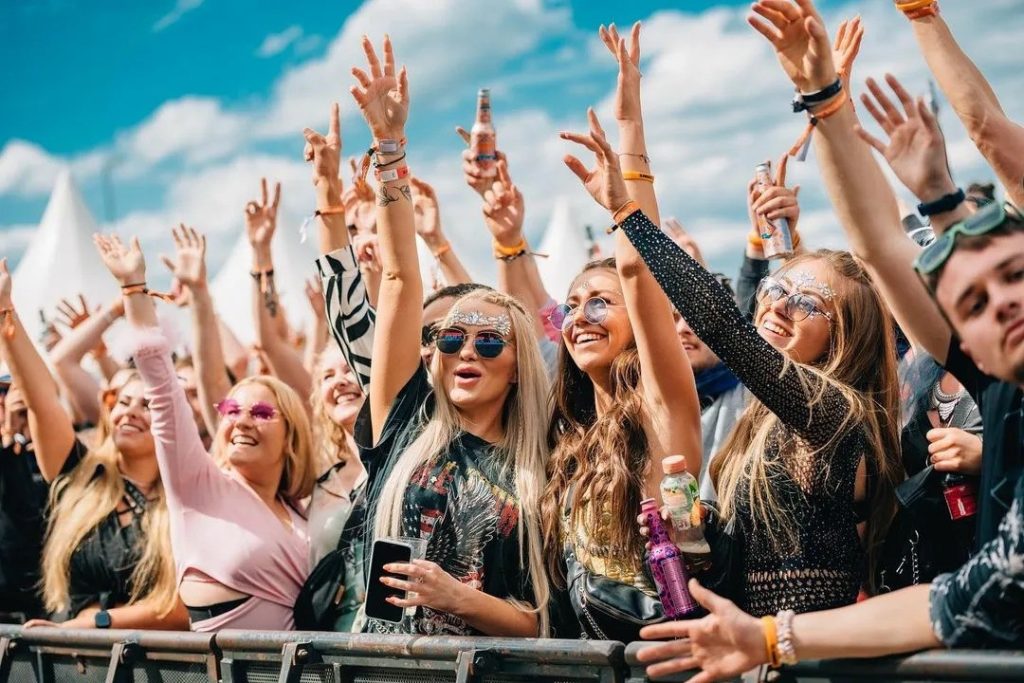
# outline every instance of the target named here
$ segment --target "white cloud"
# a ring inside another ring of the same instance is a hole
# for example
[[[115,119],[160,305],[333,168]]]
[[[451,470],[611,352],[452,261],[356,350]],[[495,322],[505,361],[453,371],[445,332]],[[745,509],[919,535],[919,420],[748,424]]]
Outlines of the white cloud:
[[[348,89],[354,82],[350,74],[351,66],[366,65],[360,42],[362,35],[369,35],[379,49],[381,35],[387,31],[395,42],[397,63],[409,65],[414,107],[425,107],[437,103],[440,94],[451,88],[454,81],[464,82],[475,74],[485,73],[497,75],[509,58],[523,54],[551,35],[571,27],[568,9],[547,7],[538,0],[518,0],[514,2],[486,3],[469,0],[437,0],[427,3],[416,0],[374,0],[363,4],[351,15],[322,58],[309,61],[285,73],[275,86],[269,113],[259,132],[269,137],[290,135],[313,122],[321,121],[331,101],[341,99],[349,105]],[[343,112],[352,115],[355,106],[343,106]]]
[[[153,32],[160,32],[176,23],[188,13],[198,8],[203,4],[204,0],[176,0],[176,4],[172,10],[157,21],[152,28]]]
[[[8,142],[0,152],[0,194],[34,195],[49,192],[58,173],[64,165],[62,161],[54,157],[38,146],[29,142],[15,139]]]
[[[214,160],[236,151],[244,141],[247,133],[247,117],[243,114],[225,111],[217,100],[212,98],[185,97],[166,102],[141,124],[119,139],[116,147],[128,166],[142,170],[175,155],[182,154],[188,162],[197,163]]]
[[[283,31],[267,35],[258,49],[256,53],[259,57],[266,58],[276,56],[285,50],[291,45],[302,38],[303,34],[303,30],[301,26],[297,25],[292,25]]]

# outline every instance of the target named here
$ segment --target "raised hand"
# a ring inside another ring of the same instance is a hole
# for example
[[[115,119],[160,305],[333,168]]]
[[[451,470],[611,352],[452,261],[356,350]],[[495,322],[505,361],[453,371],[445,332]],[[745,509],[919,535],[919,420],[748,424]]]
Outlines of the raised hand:
[[[138,238],[134,236],[129,245],[125,246],[116,234],[104,235],[98,233],[93,235],[93,240],[104,264],[116,280],[123,286],[145,283],[146,273],[145,259]]]
[[[80,309],[76,309],[74,304],[67,299],[62,299],[57,308],[57,314],[63,318],[59,321],[70,329],[75,329],[91,317],[91,312],[88,304],[83,294],[78,294]]]
[[[701,673],[689,679],[690,683],[708,683],[737,676],[767,662],[767,652],[761,622],[738,608],[734,603],[705,589],[695,580],[690,580],[689,585],[692,596],[711,613],[700,620],[674,621],[643,628],[639,634],[646,640],[669,640],[642,648],[637,654],[638,661],[649,664],[646,671],[648,677],[652,679],[700,667]]]
[[[861,46],[864,34],[864,29],[859,15],[852,19],[842,21],[838,27],[833,45],[833,58],[836,69],[842,71],[843,84],[848,90],[852,77],[852,67]]]
[[[12,299],[12,283],[13,279],[8,269],[6,256],[0,260],[0,310],[7,310],[13,308]]]
[[[363,36],[362,45],[366,56],[370,74],[353,66],[352,73],[359,82],[359,86],[352,86],[350,90],[374,136],[375,140],[389,139],[400,140],[404,137],[404,127],[408,116],[409,102],[409,89],[407,71],[404,65],[396,78],[394,53],[390,39],[386,34],[383,43],[384,63],[382,67],[371,42],[367,36]]]
[[[252,200],[246,204],[245,212],[247,233],[250,244],[254,247],[262,247],[269,248],[276,226],[277,215],[280,198],[281,183],[275,183],[275,188],[273,200],[269,201],[268,188],[266,178],[261,178],[261,198],[259,202]]]
[[[594,111],[591,107],[588,111],[588,119],[591,131],[586,135],[567,132],[561,132],[560,137],[584,146],[595,154],[597,165],[589,171],[576,156],[566,155],[564,161],[571,171],[583,182],[584,186],[598,204],[613,212],[624,206],[630,199],[620,167],[618,157],[608,142]]]
[[[759,0],[752,5],[752,10],[762,18],[748,16],[748,23],[772,43],[780,63],[787,75],[801,92],[807,93],[819,91],[835,82],[837,69],[824,23],[811,0],[795,0],[795,4],[789,0]]]
[[[484,202],[483,211],[485,222],[495,241],[502,246],[511,248],[521,244],[523,237],[522,233],[525,211],[523,195],[512,181],[508,171],[507,161],[503,159],[497,162],[498,179],[484,194]]]
[[[429,248],[433,250],[441,246],[444,242],[444,236],[441,229],[441,221],[436,193],[433,187],[421,179],[414,177],[409,178],[412,191],[415,227],[417,233]]]
[[[353,156],[349,161],[352,173],[352,183],[346,188],[341,200],[346,211],[346,220],[349,225],[355,225],[358,233],[371,233],[376,231],[376,218],[375,197],[373,189],[359,173],[356,160]]]
[[[328,133],[326,137],[311,128],[304,128],[303,134],[306,140],[304,151],[305,161],[312,162],[313,172],[313,185],[318,191],[323,192],[330,190],[340,194],[342,187],[340,176],[341,143],[339,107],[337,103],[332,103]]]
[[[629,50],[627,50],[625,39],[619,35],[616,25],[612,23],[607,29],[602,25],[599,29],[599,37],[618,62],[619,70],[614,108],[615,118],[619,121],[627,121],[638,122],[642,120],[640,89],[640,22],[636,22],[631,29]]]
[[[376,234],[360,232],[353,237],[353,247],[360,267],[372,272],[378,273],[382,271],[382,266],[380,260],[380,253],[378,236]]]
[[[174,261],[165,256],[161,256],[161,260],[181,285],[190,289],[205,287],[207,283],[207,275],[205,259],[206,247],[206,237],[193,228],[181,224],[172,231],[176,252]]]
[[[867,110],[889,138],[887,143],[871,135],[858,125],[855,132],[883,156],[903,184],[922,202],[932,201],[956,190],[948,168],[945,142],[937,121],[922,97],[915,101],[894,76],[887,74],[886,81],[902,105],[902,113],[891,101],[876,81],[869,78],[867,84],[871,94],[862,94],[861,100]]]
[[[467,149],[462,151],[463,169],[466,184],[483,197],[495,181],[496,169],[485,169],[481,168],[472,152],[468,147],[471,143],[471,134],[461,126],[457,126],[455,130],[467,145]],[[500,150],[495,150],[497,162],[507,161],[506,155]]]
[[[675,243],[701,265],[707,268],[707,265],[697,242],[684,228],[682,224],[674,217],[669,217],[664,222],[663,227],[665,231],[672,239]]]
[[[318,276],[305,281],[305,286],[304,291],[313,313],[316,320],[324,320],[326,316],[324,293],[322,282]]]

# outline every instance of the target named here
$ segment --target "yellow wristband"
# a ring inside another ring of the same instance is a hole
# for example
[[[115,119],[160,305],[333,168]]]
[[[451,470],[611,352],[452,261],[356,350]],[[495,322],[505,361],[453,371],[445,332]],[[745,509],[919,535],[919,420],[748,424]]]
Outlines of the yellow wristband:
[[[449,252],[452,248],[450,242],[445,242],[445,243],[432,252],[434,257],[438,259],[445,254]]]
[[[765,641],[766,651],[769,665],[774,668],[780,667],[780,659],[778,649],[778,638],[775,617],[770,616],[766,616],[761,618]]]
[[[904,2],[896,2],[896,8],[904,13],[919,10],[930,6],[936,4],[937,0],[908,0]]]
[[[627,181],[634,181],[638,180],[653,183],[655,179],[655,175],[637,171],[626,171],[622,173],[623,179]]]
[[[528,246],[524,237],[518,244],[512,247],[506,247],[502,245],[495,240],[491,241],[494,251],[502,256],[515,256],[527,250]]]

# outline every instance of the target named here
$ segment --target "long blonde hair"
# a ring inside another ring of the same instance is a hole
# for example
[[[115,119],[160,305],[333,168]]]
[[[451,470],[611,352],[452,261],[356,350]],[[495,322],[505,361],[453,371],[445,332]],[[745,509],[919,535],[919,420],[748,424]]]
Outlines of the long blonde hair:
[[[305,407],[297,392],[279,379],[266,375],[259,375],[243,379],[232,387],[229,397],[242,387],[255,384],[265,387],[272,393],[283,418],[285,427],[284,450],[284,466],[278,488],[280,495],[295,505],[311,494],[318,474],[317,464],[312,446],[312,436],[309,418]],[[225,453],[230,426],[227,420],[221,420],[213,446],[214,461],[223,465],[228,462]]]
[[[51,489],[48,528],[42,556],[42,587],[45,606],[51,613],[67,610],[70,604],[70,565],[72,556],[86,537],[116,510],[126,493],[125,482],[119,470],[120,454],[113,440],[110,413],[107,405],[102,405],[100,422],[105,438],[96,448],[90,450],[73,471],[58,478]],[[177,590],[174,561],[170,539],[168,510],[162,485],[158,479],[151,493],[152,497],[141,519],[142,552],[131,574],[130,604],[142,602],[152,603],[162,615],[169,613],[177,603]],[[120,390],[140,377],[135,373],[120,384]]]
[[[541,636],[547,635],[549,627],[548,603],[550,591],[544,561],[540,529],[540,501],[546,480],[545,470],[548,452],[545,440],[546,406],[549,382],[535,338],[534,326],[529,314],[516,299],[495,291],[474,291],[458,299],[454,306],[462,306],[471,301],[480,301],[501,306],[507,311],[512,324],[517,364],[517,379],[506,399],[504,409],[504,438],[491,450],[500,464],[502,475],[513,475],[520,513],[517,524],[520,560],[529,570],[536,606],[529,610],[539,614]],[[430,368],[434,388],[435,409],[423,429],[401,454],[382,489],[376,505],[376,517],[373,527],[375,537],[401,535],[402,510],[405,493],[414,474],[419,468],[435,459],[448,448],[460,430],[460,414],[442,387],[440,353],[435,353]],[[523,605],[516,605],[522,609],[530,609]]]
[[[806,261],[823,261],[837,275],[836,314],[832,321],[831,346],[825,356],[813,366],[787,361],[786,368],[798,365],[809,407],[818,407],[827,391],[839,391],[850,409],[831,440],[814,452],[825,451],[855,428],[863,429],[869,450],[864,455],[869,474],[870,516],[865,544],[871,568],[875,564],[884,538],[896,510],[895,487],[903,478],[899,434],[899,390],[894,330],[891,316],[863,266],[849,253],[843,251],[821,250],[789,260],[783,271]],[[740,492],[749,503],[754,526],[764,529],[778,552],[792,551],[797,545],[796,521],[779,501],[773,482],[788,475],[782,458],[766,458],[769,442],[776,442],[781,450],[802,448],[793,437],[782,443],[778,438],[787,432],[778,419],[764,404],[754,398],[710,466],[718,496],[723,520],[734,518]]]

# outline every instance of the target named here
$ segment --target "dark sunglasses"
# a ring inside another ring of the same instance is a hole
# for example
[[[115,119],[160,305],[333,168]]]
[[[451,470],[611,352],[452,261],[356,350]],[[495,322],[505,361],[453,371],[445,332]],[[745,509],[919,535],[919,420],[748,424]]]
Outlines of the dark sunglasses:
[[[770,277],[765,277],[760,283],[757,292],[757,296],[759,303],[767,300],[774,303],[784,298],[786,299],[784,311],[786,317],[795,322],[799,322],[815,315],[820,315],[831,321],[833,316],[828,312],[821,309],[812,297],[800,292],[790,292],[778,281]]]
[[[509,342],[497,332],[484,330],[473,334],[473,345],[476,352],[481,358],[492,359],[498,357]],[[448,328],[438,331],[434,339],[437,350],[444,354],[449,355],[457,353],[462,349],[470,335],[464,330],[457,328]]]
[[[1024,221],[1024,217],[1016,207],[1008,202],[1003,204],[993,203],[983,207],[966,219],[952,226],[921,251],[915,261],[914,266],[918,273],[923,276],[931,275],[943,267],[955,250],[958,239],[962,236],[978,236],[987,234],[1002,226],[1008,216]]]
[[[258,401],[254,403],[246,409],[235,399],[226,398],[213,405],[222,417],[230,422],[235,422],[242,418],[244,412],[248,412],[251,419],[255,422],[264,423],[272,421],[275,419],[278,413],[276,408],[266,402]]]
[[[602,324],[607,318],[610,304],[604,299],[600,297],[592,297],[583,303],[582,310],[584,319],[593,324]],[[575,320],[576,312],[580,307],[563,303],[557,305],[548,317],[549,322],[556,328],[564,332],[570,328]]]

